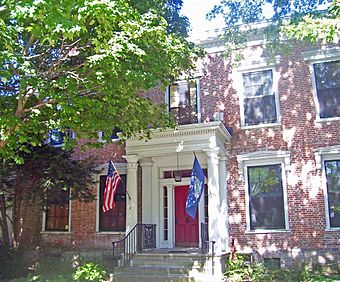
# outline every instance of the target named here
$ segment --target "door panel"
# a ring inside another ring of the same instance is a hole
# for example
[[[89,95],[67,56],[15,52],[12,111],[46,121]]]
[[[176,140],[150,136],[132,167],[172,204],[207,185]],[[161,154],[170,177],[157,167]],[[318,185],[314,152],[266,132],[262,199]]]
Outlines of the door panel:
[[[175,243],[177,247],[197,247],[198,245],[198,211],[194,220],[188,215],[187,215],[185,211],[186,199],[187,199],[189,186],[176,186],[175,189],[175,238],[176,242]]]

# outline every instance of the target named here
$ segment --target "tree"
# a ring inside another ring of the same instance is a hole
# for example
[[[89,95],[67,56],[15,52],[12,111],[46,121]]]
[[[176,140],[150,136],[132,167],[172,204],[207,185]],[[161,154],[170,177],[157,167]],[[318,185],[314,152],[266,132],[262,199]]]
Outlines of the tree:
[[[336,0],[306,0],[299,0],[295,1],[285,0],[262,0],[254,1],[222,0],[218,6],[217,4],[207,16],[210,19],[222,14],[225,22],[224,37],[226,41],[227,50],[230,55],[236,50],[243,47],[247,39],[249,34],[254,28],[254,23],[268,22],[271,24],[265,28],[264,34],[269,40],[268,49],[278,46],[280,42],[281,35],[291,39],[306,40],[312,42],[322,41],[326,43],[338,42],[340,34],[340,22],[339,18],[340,10],[340,3]],[[318,9],[322,5],[328,6],[328,10],[320,12]],[[271,10],[271,14],[267,12]]]
[[[140,132],[149,137],[151,127],[165,127],[172,124],[162,105],[157,105],[144,98],[140,93],[152,88],[167,84],[184,72],[190,72],[194,67],[194,61],[202,52],[185,38],[187,23],[187,19],[178,15],[182,0],[155,0],[151,1],[119,0],[115,1],[103,0],[2,0],[0,6],[0,79],[0,155],[6,159],[13,159],[18,163],[23,163],[20,152],[29,152],[31,147],[40,146],[46,139],[49,131],[55,129],[65,133],[72,129],[78,138],[94,138],[99,130],[109,132],[118,126],[125,138]]]
[[[73,200],[91,201],[95,199],[92,189],[94,184],[93,175],[97,173],[95,159],[89,158],[82,160],[76,160],[72,159],[72,150],[66,150],[45,145],[46,146],[31,148],[30,153],[22,153],[21,156],[24,160],[24,164],[17,164],[13,161],[9,160],[3,160],[0,164],[0,227],[3,235],[3,242],[5,246],[9,247],[9,243],[8,230],[8,219],[6,215],[8,208],[12,210],[13,243],[17,246],[22,232],[22,227],[18,227],[21,221],[20,218],[26,219],[22,214],[21,208],[23,202],[34,204],[34,206],[42,210],[46,207],[49,193],[57,193],[62,190],[70,190],[70,195]]]
[[[338,44],[340,37],[340,2],[336,0],[333,0],[332,4],[329,7],[327,13],[323,13],[309,14],[299,18],[298,20],[291,19],[282,26],[281,30],[287,37],[299,40],[303,40],[308,41],[314,43],[318,42],[329,43],[333,43]]]

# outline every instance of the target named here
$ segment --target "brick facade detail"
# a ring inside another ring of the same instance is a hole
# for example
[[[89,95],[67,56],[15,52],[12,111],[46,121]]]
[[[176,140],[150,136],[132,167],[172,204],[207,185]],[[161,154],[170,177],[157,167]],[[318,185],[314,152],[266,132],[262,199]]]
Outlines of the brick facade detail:
[[[326,230],[325,207],[321,171],[317,169],[315,159],[314,150],[319,148],[340,145],[340,119],[335,119],[331,121],[317,121],[316,111],[309,63],[303,59],[302,53],[305,49],[298,45],[292,54],[287,57],[282,56],[275,69],[279,74],[278,86],[280,121],[276,125],[242,128],[240,118],[240,99],[233,80],[233,70],[229,62],[219,53],[209,53],[203,61],[203,75],[200,79],[201,122],[212,122],[215,111],[223,111],[224,125],[232,131],[231,142],[226,145],[228,154],[227,165],[228,214],[225,220],[229,222],[230,240],[234,238],[237,251],[255,252],[263,256],[271,256],[275,252],[283,257],[299,258],[303,252],[311,253],[316,250],[324,252],[329,251],[338,256],[340,247],[340,230]],[[277,232],[257,233],[246,231],[246,215],[245,182],[239,177],[237,155],[254,152],[255,151],[288,151],[290,155],[290,169],[286,173],[287,182],[288,210],[289,230]],[[71,202],[71,231],[62,234],[45,232],[41,234],[41,245],[55,245],[71,247],[83,247],[103,249],[111,249],[111,243],[114,238],[120,238],[123,234],[103,234],[96,232],[96,202],[89,203]],[[126,162],[122,156],[124,152],[124,144],[107,144],[101,149],[93,149],[85,151],[77,151],[75,157],[82,158],[93,154],[98,156],[98,163],[102,164],[111,159],[118,163]],[[147,94],[149,100],[155,95],[158,104],[164,98],[164,91],[154,91]]]

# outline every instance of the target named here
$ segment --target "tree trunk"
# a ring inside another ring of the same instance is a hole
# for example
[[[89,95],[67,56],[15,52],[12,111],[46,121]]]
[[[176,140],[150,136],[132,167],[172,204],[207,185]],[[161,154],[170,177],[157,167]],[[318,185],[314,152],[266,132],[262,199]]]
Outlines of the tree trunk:
[[[19,245],[21,225],[20,218],[20,210],[22,198],[22,191],[21,187],[19,183],[16,183],[14,190],[13,200],[12,215],[12,227],[13,231],[12,232],[12,236],[13,244],[14,248],[18,248]]]
[[[4,194],[0,194],[0,206],[1,222],[1,226],[3,245],[4,243],[5,248],[9,248],[10,244],[10,242],[8,226],[6,212],[6,207],[5,196]]]

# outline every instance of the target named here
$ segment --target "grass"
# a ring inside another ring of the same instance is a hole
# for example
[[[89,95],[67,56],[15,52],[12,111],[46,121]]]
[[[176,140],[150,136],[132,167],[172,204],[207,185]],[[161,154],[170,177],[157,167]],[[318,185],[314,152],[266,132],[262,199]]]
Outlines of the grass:
[[[24,276],[16,278],[9,279],[10,282],[44,281],[49,282],[63,282],[74,281],[72,276],[74,271],[72,267],[72,263],[70,262],[62,261],[57,258],[44,258],[40,262],[28,267],[26,265],[26,269],[23,269],[23,273],[27,272]]]

